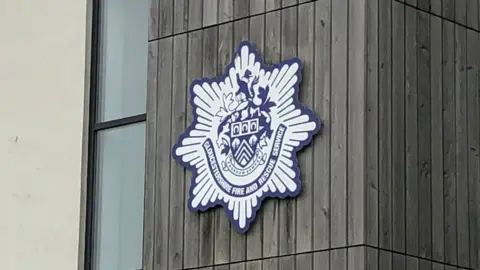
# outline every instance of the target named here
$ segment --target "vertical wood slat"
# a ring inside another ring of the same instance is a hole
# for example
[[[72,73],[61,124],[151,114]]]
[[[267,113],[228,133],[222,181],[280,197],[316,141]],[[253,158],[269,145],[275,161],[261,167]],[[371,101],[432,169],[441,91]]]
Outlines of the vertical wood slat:
[[[184,261],[184,268],[190,268],[197,267],[199,262],[198,260],[199,248],[199,233],[200,221],[199,214],[186,211],[184,223],[185,223],[184,230],[184,253],[183,257]],[[191,83],[196,79],[201,78],[202,73],[202,59],[198,56],[202,54],[202,39],[203,31],[195,31],[188,34],[187,73],[187,86],[190,88]],[[186,178],[185,189],[186,204],[190,202],[186,199],[189,197],[189,191],[191,187],[191,181],[192,173],[190,170],[186,170],[185,180]],[[188,91],[186,104],[187,110],[187,126],[193,121],[192,108],[190,102],[190,93],[188,89],[184,91]]]
[[[297,154],[300,171],[301,191],[300,195],[296,198],[296,242],[295,253],[312,251],[313,246],[312,242],[313,228],[313,188],[314,183],[313,174],[313,170],[315,159],[313,152],[313,148],[314,142]],[[313,108],[313,102],[315,97],[314,78],[314,60],[314,3],[309,3],[298,7],[298,33],[297,37],[298,51],[298,57],[302,62],[302,75],[299,94],[299,102],[308,108]],[[298,269],[307,269],[311,266],[312,254],[304,254],[306,255],[296,257]],[[325,143],[319,139],[317,143]]]
[[[407,265],[406,269],[411,270],[422,270],[424,269],[419,269],[419,259],[414,257],[411,257],[407,256],[406,261],[406,265]]]
[[[366,16],[366,0],[350,0],[348,8],[348,92],[347,100],[348,112],[347,118],[348,120],[347,135],[347,154],[347,213],[348,245],[355,245],[365,243],[364,230],[365,232],[365,207],[364,203],[365,189],[364,183],[365,179],[365,160],[364,156],[365,148],[365,102],[366,80],[366,57],[365,53],[366,47],[366,30],[365,26]]]
[[[218,0],[218,22],[221,23],[233,20],[233,1]]]
[[[219,14],[218,9],[218,4],[219,6],[218,0],[203,0],[203,11],[203,24],[202,22],[203,27],[207,27],[218,23],[218,18]]]
[[[296,241],[296,199],[287,198],[279,202],[279,207],[280,211],[279,216],[279,251],[280,255],[291,254],[295,253]],[[297,55],[297,33],[298,29],[297,27],[298,23],[297,18],[297,8],[281,9],[281,60],[288,59]],[[279,269],[295,269],[295,256],[288,256],[279,258]]]
[[[468,153],[467,106],[467,71],[466,63],[467,59],[466,28],[456,25],[455,34],[455,123],[456,141],[455,162],[456,180],[456,193],[457,202],[456,206],[457,234],[457,265],[461,266],[468,267],[470,262],[469,253],[470,249],[469,244],[469,228],[468,205]]]
[[[347,65],[348,27],[347,22],[348,0],[336,0],[331,2],[332,6],[331,16],[332,20],[331,29],[332,36],[331,43],[331,69],[332,75],[331,80],[331,121],[330,125],[331,129],[331,231],[331,247],[338,247],[345,246],[347,242],[347,205],[346,191],[347,187],[347,177],[346,173],[347,167],[347,112],[347,96],[348,92],[347,87]]]
[[[430,69],[431,65],[430,54],[430,15],[421,11],[417,11],[417,80],[418,102],[417,106],[418,116],[418,177],[418,207],[419,223],[418,227],[419,245],[419,256],[425,258],[431,258],[432,254],[432,250],[431,191],[431,146],[430,142],[431,126],[431,111],[430,106],[431,102],[430,89]]]
[[[250,13],[248,13],[252,16],[260,13],[264,13],[266,8],[266,0],[249,0],[250,2]],[[263,17],[265,16],[260,16]]]
[[[278,199],[267,199],[262,203],[263,219],[263,228],[268,228],[263,230],[263,256],[266,257],[278,256],[279,252],[279,203]],[[280,49],[281,23],[280,12],[265,14],[265,48],[263,56],[266,64],[280,61]],[[270,260],[266,260],[262,262],[262,267],[265,269],[278,269],[278,259],[272,259]],[[267,0],[267,4],[271,1]]]
[[[330,251],[324,251],[320,252],[317,252],[313,254],[313,269],[330,269]]]
[[[480,95],[479,91],[480,53],[477,51],[480,46],[480,35],[476,32],[468,30],[467,35],[467,84],[468,91],[467,102],[468,113],[467,117],[468,121],[468,193],[469,205],[468,209],[470,234],[470,268],[476,269],[480,267],[479,257],[480,229],[478,219],[480,213],[478,204],[480,198],[476,188],[480,185],[478,181],[480,177],[480,128],[478,119],[480,119]]]
[[[200,214],[200,242],[198,258],[199,256],[199,266],[212,265],[214,262],[214,255],[215,249],[214,245],[215,239],[215,211],[209,210]],[[202,77],[211,78],[215,77],[217,74],[217,70],[218,36],[218,28],[214,27],[203,29],[203,39],[202,43],[203,48],[203,52],[201,56],[202,62]],[[210,267],[205,270],[211,269]]]
[[[187,0],[188,6],[188,30],[194,30],[198,29],[202,26],[203,22],[203,1],[197,1]]]
[[[159,30],[159,26],[158,22],[159,18],[159,6],[158,8],[159,1],[157,0],[151,0],[150,2],[149,15],[149,24],[148,39],[151,40],[158,39]]]
[[[431,5],[430,7],[432,14],[434,14],[440,16],[442,15],[442,1],[444,0],[429,0],[431,1]],[[436,16],[431,16],[434,17]]]
[[[367,247],[366,254],[366,260],[365,269],[368,270],[379,270],[379,253],[378,249]]]
[[[443,76],[443,162],[444,200],[444,222],[445,244],[445,262],[452,264],[456,264],[457,260],[457,240],[456,217],[456,198],[455,147],[455,76]],[[443,20],[443,74],[455,74],[455,33],[454,24]]]
[[[465,26],[467,23],[467,1],[472,1],[470,0],[455,0],[455,22]]]
[[[170,149],[171,145],[171,139],[170,128],[157,128],[156,149],[157,154],[156,163],[156,181],[158,188],[156,186],[155,203],[155,243],[154,268],[168,268],[168,255],[169,219],[164,217],[169,217],[170,169],[171,160],[169,151],[164,151],[164,149]],[[158,127],[170,127],[171,122],[171,104],[172,82],[172,65],[173,43],[173,38],[166,38],[158,41],[159,52],[158,53],[158,69],[157,80],[162,83],[158,83],[157,104],[158,111],[157,116],[157,123]]]
[[[229,220],[222,207],[219,207],[214,210],[215,214],[215,255],[214,253],[215,264],[228,263],[230,260],[230,243],[231,225]],[[233,23],[226,23],[218,26],[218,39],[217,74],[223,74],[223,73],[231,60],[234,49],[233,38]]]
[[[348,248],[348,270],[364,270],[369,268],[365,268],[366,258],[366,248],[364,247],[355,247],[351,248]]]
[[[234,19],[247,18],[245,17],[249,16],[250,8],[250,1],[244,0],[230,0],[233,1],[233,14]]]
[[[174,8],[173,1],[174,0],[151,0],[152,2],[154,1],[158,1],[158,26],[158,38],[162,38],[173,34],[173,19],[174,13],[173,6]]]
[[[392,234],[393,250],[400,252],[405,252],[405,212],[405,168],[405,128],[406,124],[405,117],[405,87],[404,89],[405,78],[405,6],[399,3],[394,2],[392,10],[393,29],[392,36],[393,40],[392,57],[392,72],[394,75],[392,79],[392,147],[392,221],[393,225]]]
[[[330,251],[330,270],[347,270],[347,250],[345,249],[336,249]]]
[[[149,42],[148,55],[147,97],[147,103],[146,108],[147,112],[146,127],[146,156],[144,204],[144,227],[143,256],[142,263],[145,270],[153,270],[154,265],[155,231],[155,206],[156,162],[156,143],[157,121],[157,81],[158,49],[158,41]]]
[[[295,256],[296,266],[295,270],[296,269],[314,270],[316,268],[313,268],[313,258],[314,254],[310,253],[305,253],[307,254],[303,254],[297,255]]]
[[[257,213],[255,220],[251,225],[248,233],[247,234],[247,260],[261,258],[263,252],[262,248],[263,220],[263,207],[261,207]],[[250,35],[249,33],[250,38],[249,39],[253,44],[259,55],[263,58],[264,49],[265,31],[265,16],[257,16],[249,18]],[[247,269],[250,267],[257,267],[251,264],[247,264]],[[261,262],[259,262],[259,263],[261,267]]]
[[[237,232],[231,225],[230,252],[230,261],[232,262],[245,261],[246,257],[246,236]],[[231,51],[235,51],[240,42],[248,39],[249,35],[249,19],[243,19],[234,22],[233,29],[233,44],[234,48]],[[244,7],[238,7],[239,1],[234,1],[235,9],[240,8],[241,10],[249,7],[243,1]],[[244,264],[238,264],[236,269],[239,269],[245,266]],[[251,225],[256,225],[255,223]]]
[[[432,196],[431,200],[432,210],[432,260],[444,261],[444,218],[443,179],[443,144],[442,140],[443,136],[443,84],[442,35],[442,21],[439,17],[430,16],[431,23],[430,44],[431,49],[430,53],[431,61],[431,135],[432,177],[432,188],[431,192]]]
[[[379,203],[379,211],[378,215],[379,219],[379,247],[392,250],[392,237],[391,230],[392,226],[391,200],[391,162],[392,158],[391,151],[391,137],[392,132],[391,127],[391,117],[392,113],[391,102],[391,70],[392,66],[391,55],[391,23],[392,1],[379,1],[379,35],[378,39],[379,45],[379,72],[378,76],[379,102],[379,114],[378,119],[379,123],[379,165]]]
[[[269,11],[278,9],[282,7],[282,0],[265,0],[266,2],[266,9],[267,13]]]
[[[330,0],[325,0],[314,3],[315,7],[314,62],[315,69],[314,84],[315,93],[314,98],[314,110],[319,116],[323,123],[320,133],[315,138],[313,144],[314,157],[313,176],[314,180],[313,189],[313,249],[318,250],[325,249],[330,247],[330,217],[331,213],[330,202],[330,142],[331,138],[330,133],[330,86],[331,78],[330,59],[331,41],[330,37],[331,21],[330,10],[331,4]],[[314,255],[314,261],[322,261],[322,256]]]
[[[173,3],[174,7],[173,8],[174,12],[173,23],[173,32],[174,34],[186,32],[188,29],[188,11],[189,9],[188,0],[174,0]]]
[[[410,270],[406,268],[406,256],[404,255],[394,253],[392,257],[392,270]]]
[[[475,1],[467,0],[467,8],[466,6],[467,12],[467,26],[474,29],[479,29],[479,16],[478,11],[479,13],[479,9],[478,5],[480,4],[479,1]]]
[[[384,250],[379,250],[378,253],[378,270],[392,270],[392,262],[393,258],[392,257],[392,253]],[[407,267],[408,270],[412,270],[411,269]]]
[[[379,19],[378,0],[367,0],[367,10],[368,14],[366,23],[367,33],[367,68],[366,109],[366,138],[372,138],[370,143],[367,143],[366,154],[366,212],[366,243],[375,246],[379,245],[379,220],[378,216],[379,204],[379,197],[378,160],[379,162],[378,141],[379,135],[378,130],[379,108],[378,98],[379,94],[378,90],[379,74]]]
[[[432,270],[445,270],[445,266],[443,264],[437,263],[433,263],[432,268]]]
[[[297,4],[298,0],[282,0],[282,7],[284,8]]]
[[[456,0],[443,0],[442,5],[442,14],[441,12],[442,17],[452,21],[455,19],[455,4]]]
[[[417,48],[416,30],[417,26],[416,19],[416,11],[408,7],[405,11],[406,32],[405,37],[405,53],[406,57],[405,62],[406,73],[405,82],[405,110],[406,132],[406,145],[405,149],[406,153],[406,252],[409,254],[418,255],[418,238],[419,240],[418,223],[419,219],[418,212],[418,202],[419,198],[418,187],[418,129],[417,124],[418,118],[417,103],[418,99],[417,78]]]
[[[419,9],[429,12],[430,11],[431,3],[433,1],[434,2],[439,0],[417,0],[418,1],[417,5]]]
[[[432,270],[432,262],[427,260],[421,259],[419,261],[419,269],[422,270]]]
[[[190,179],[185,179],[184,168],[176,162],[172,162],[170,191],[169,240],[169,269],[181,269],[183,264],[183,246],[184,212],[186,207],[184,197],[185,182]],[[187,68],[187,34],[173,37],[173,56],[172,117],[172,140],[171,144],[172,146],[186,127],[186,114],[187,90],[186,72]]]

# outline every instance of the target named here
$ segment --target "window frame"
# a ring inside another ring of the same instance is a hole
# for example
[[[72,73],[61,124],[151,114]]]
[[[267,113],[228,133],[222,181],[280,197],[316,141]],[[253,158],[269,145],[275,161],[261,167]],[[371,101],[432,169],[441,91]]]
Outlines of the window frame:
[[[100,90],[101,62],[101,53],[102,49],[101,44],[102,10],[102,0],[87,0],[87,24],[86,43],[86,81],[85,88],[86,94],[85,103],[85,121],[83,149],[84,149],[82,184],[81,207],[83,208],[80,227],[79,251],[78,270],[94,270],[95,232],[95,225],[97,198],[96,199],[97,173],[96,163],[98,156],[97,142],[98,132],[104,130],[127,126],[138,123],[146,122],[146,106],[145,113],[139,114],[107,121],[99,121],[98,112]]]

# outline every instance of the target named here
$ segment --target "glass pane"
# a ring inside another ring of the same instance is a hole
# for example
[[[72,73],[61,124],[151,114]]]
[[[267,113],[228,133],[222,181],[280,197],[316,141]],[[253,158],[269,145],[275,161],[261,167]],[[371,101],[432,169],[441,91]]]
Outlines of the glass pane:
[[[149,0],[104,0],[102,5],[101,24],[101,44],[99,70],[99,96],[98,121],[106,121],[146,113],[147,66],[148,50],[148,34]]]
[[[123,127],[100,131],[98,137],[96,180],[96,193],[95,244],[94,249],[96,270],[124,270],[141,269],[142,261],[143,219],[145,152],[145,123],[139,123]]]

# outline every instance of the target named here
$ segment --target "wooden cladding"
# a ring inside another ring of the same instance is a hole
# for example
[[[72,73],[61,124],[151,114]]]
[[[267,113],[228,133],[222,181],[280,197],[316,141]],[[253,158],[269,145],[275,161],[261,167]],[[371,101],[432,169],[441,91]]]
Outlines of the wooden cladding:
[[[478,30],[478,6],[474,0],[466,1],[466,26],[455,22],[436,10],[450,14],[449,0],[412,1],[406,0],[320,0],[314,1],[258,0],[153,0],[151,6],[147,111],[147,151],[145,213],[144,269],[274,269],[446,269],[450,268],[480,269],[480,84],[479,77],[480,55],[480,34]],[[192,120],[188,89],[191,82],[202,77],[215,77],[223,72],[241,40],[251,40],[268,65],[297,55],[304,65],[299,101],[315,111],[323,123],[322,130],[308,147],[298,153],[302,191],[296,199],[269,199],[265,201],[246,235],[236,233],[221,208],[199,213],[188,212],[187,203],[191,174],[173,160],[170,153],[174,141]],[[463,1],[459,1],[454,14],[463,10]]]
[[[395,1],[370,1],[370,16],[367,24],[368,40],[367,133],[367,159],[366,215],[367,225],[367,243],[380,248],[448,264],[474,269],[480,269],[479,247],[480,239],[480,164],[479,153],[480,127],[479,32]],[[392,253],[379,253],[380,269],[391,269]],[[463,6],[459,0],[456,11]],[[376,19],[373,14],[381,14]]]

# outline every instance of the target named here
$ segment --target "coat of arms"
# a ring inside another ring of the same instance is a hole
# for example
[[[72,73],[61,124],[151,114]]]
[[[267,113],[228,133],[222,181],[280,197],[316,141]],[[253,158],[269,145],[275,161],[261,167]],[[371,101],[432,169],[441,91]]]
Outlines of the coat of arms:
[[[174,146],[172,153],[175,159],[188,169],[193,171],[188,207],[192,211],[203,211],[215,206],[221,205],[238,231],[245,232],[265,197],[295,197],[300,191],[299,169],[297,165],[296,152],[311,141],[312,136],[320,129],[320,122],[313,112],[299,104],[298,95],[301,72],[301,63],[296,57],[270,66],[265,65],[250,43],[243,41],[238,47],[230,64],[222,76],[212,79],[204,78],[193,82],[190,88],[190,102],[193,108],[193,121]]]

